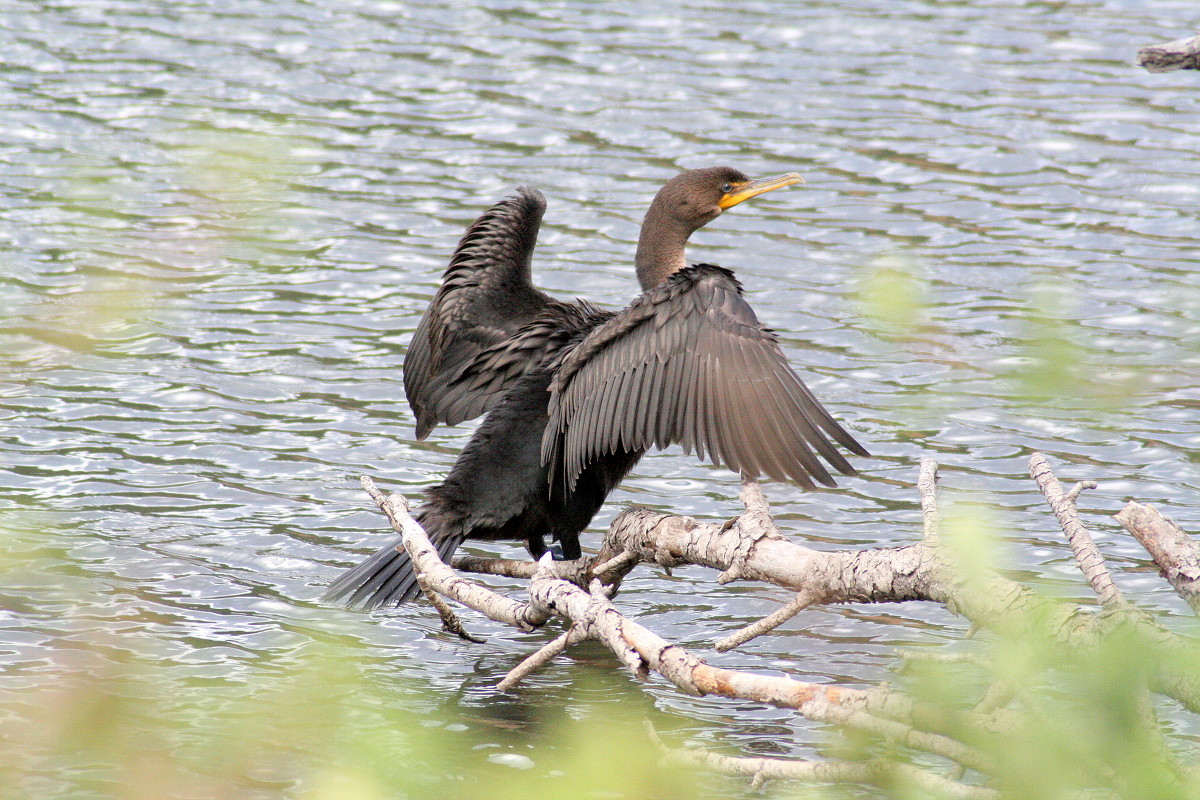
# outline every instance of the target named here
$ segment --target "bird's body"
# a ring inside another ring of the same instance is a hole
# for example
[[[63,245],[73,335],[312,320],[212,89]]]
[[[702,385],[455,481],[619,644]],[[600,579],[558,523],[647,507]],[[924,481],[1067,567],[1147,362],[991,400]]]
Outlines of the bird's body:
[[[444,482],[428,490],[418,518],[445,561],[465,538],[523,540],[535,558],[545,552],[547,534],[561,546],[561,557],[579,558],[578,538],[613,489],[651,446],[677,444],[750,477],[763,474],[812,488],[814,480],[832,486],[832,478],[813,450],[845,475],[855,471],[825,436],[864,456],[868,453],[830,416],[789,367],[773,333],[760,324],[732,273],[716,265],[686,265],[683,248],[690,233],[741,200],[800,180],[795,174],[753,182],[735,170],[722,167],[686,172],[669,182],[655,199],[643,224],[635,266],[644,292],[620,313],[605,312],[583,302],[563,303],[540,292],[531,285],[530,262],[545,204],[538,192],[524,187],[477,219],[460,242],[439,291],[417,328],[405,362],[405,389],[417,419],[417,438],[424,438],[438,421],[451,423],[488,413]],[[326,596],[370,608],[411,599],[418,592],[409,557],[392,543],[338,579]]]

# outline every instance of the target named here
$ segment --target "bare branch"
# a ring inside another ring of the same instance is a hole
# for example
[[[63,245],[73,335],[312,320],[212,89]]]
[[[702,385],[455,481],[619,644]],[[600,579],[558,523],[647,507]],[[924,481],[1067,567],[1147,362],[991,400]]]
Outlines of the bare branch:
[[[808,590],[818,598],[814,603],[928,601],[937,602],[972,621],[972,627],[986,627],[1005,635],[1025,636],[1033,619],[1055,644],[1074,652],[1095,647],[1114,628],[1133,621],[1145,647],[1160,656],[1155,662],[1152,689],[1200,712],[1200,651],[1195,644],[1140,614],[1134,621],[1126,604],[1115,614],[1087,614],[1073,604],[1053,600],[999,575],[988,576],[981,584],[964,584],[940,558],[935,548],[916,546],[850,551],[815,551],[775,537],[764,537],[745,559],[744,578],[769,582],[794,591]],[[729,568],[740,526],[699,525],[695,520],[634,507],[619,514],[610,527],[604,547],[635,552],[644,562],[670,565],[697,564],[720,570]]]
[[[591,574],[597,577],[609,572],[631,566],[636,564],[638,560],[635,554],[627,552],[623,552],[600,564],[590,568]]]
[[[1094,481],[1079,482],[1069,493],[1064,491],[1045,458],[1039,453],[1034,453],[1030,460],[1030,472],[1049,504],[1067,538],[1080,569],[1103,605],[1107,607],[1123,604],[1124,600],[1114,582],[1102,556],[1089,531],[1079,520],[1076,499],[1082,490],[1097,487]]]
[[[768,581],[797,593],[790,603],[718,644],[721,651],[770,629],[812,603],[932,601],[1004,635],[1027,635],[1032,627],[1066,655],[1087,653],[1120,627],[1154,658],[1149,661],[1146,689],[1179,700],[1192,711],[1200,710],[1200,649],[1123,602],[1092,539],[1079,521],[1075,502],[1086,481],[1065,492],[1040,454],[1033,456],[1030,469],[1068,537],[1078,562],[1104,605],[1102,613],[1090,613],[1073,604],[1049,599],[997,574],[965,582],[942,557],[937,545],[936,462],[923,459],[918,484],[922,502],[923,544],[852,551],[815,551],[788,541],[778,532],[758,485],[746,482],[742,495],[748,511],[725,525],[709,525],[636,507],[625,511],[612,523],[597,556],[575,562],[528,562],[459,558],[455,565],[487,573],[530,578],[528,604],[504,597],[465,578],[441,562],[424,532],[408,513],[402,497],[386,497],[366,478],[362,482],[401,534],[423,588],[432,589],[443,620],[457,620],[437,595],[443,595],[526,631],[557,615],[572,627],[522,661],[500,684],[505,691],[578,641],[591,637],[601,642],[640,680],[655,672],[690,694],[723,696],[789,708],[810,720],[865,731],[894,744],[954,761],[950,779],[898,762],[779,762],[774,759],[730,759],[737,773],[752,775],[757,783],[772,777],[875,783],[901,777],[940,795],[993,799],[995,792],[957,782],[967,769],[994,776],[995,766],[987,743],[1018,729],[1017,711],[1005,708],[1015,694],[1012,686],[994,684],[975,708],[950,714],[883,687],[865,690],[822,685],[781,676],[718,668],[621,614],[611,601],[616,583],[604,584],[595,575],[617,580],[639,563],[704,565],[720,571],[722,581],[737,579]],[[1176,528],[1171,536],[1157,534],[1192,559],[1187,563],[1159,560],[1187,581],[1190,603],[1200,592],[1200,549]],[[1121,514],[1129,517],[1140,508],[1134,503]]]
[[[879,785],[895,780],[939,797],[960,798],[964,800],[996,800],[1001,794],[995,790],[952,781],[912,765],[894,761],[859,762],[790,760],[763,757],[753,758],[727,756],[698,749],[677,749],[667,747],[647,723],[652,738],[664,751],[664,759],[669,763],[703,767],[723,774],[750,777],[754,788],[758,788],[768,779],[802,780],[816,782]]]
[[[774,629],[795,616],[814,602],[815,598],[810,593],[802,591],[797,594],[786,604],[768,616],[764,617],[717,642],[714,646],[718,652],[725,652],[735,648],[757,637]]]
[[[746,509],[748,515],[757,517],[755,524],[774,530],[775,528],[769,505],[757,481],[743,478],[742,487],[739,497]]]
[[[537,566],[536,562],[523,559],[509,559],[491,558],[469,555],[455,555],[451,563],[455,570],[477,574],[494,575],[529,580],[533,575]]]
[[[1130,501],[1115,517],[1143,546],[1150,554],[1176,592],[1186,601],[1195,613],[1200,614],[1200,545],[1152,506]]]
[[[917,487],[919,493],[922,511],[923,525],[923,542],[929,546],[934,546],[938,543],[939,529],[939,515],[936,497],[936,488],[938,477],[938,464],[934,459],[927,457],[921,459]]]
[[[919,662],[949,664],[970,664],[977,667],[985,667],[989,664],[986,659],[978,654],[961,652],[949,653],[944,653],[919,649],[901,649],[896,653],[907,662]]]
[[[997,681],[989,686],[980,700],[972,709],[977,713],[985,715],[990,714],[1010,703],[1015,695],[1012,684],[1007,681]]]
[[[722,584],[745,576],[747,561],[759,540],[763,538],[783,539],[775,525],[767,502],[758,483],[749,479],[743,479],[740,497],[746,508],[746,514],[734,521],[740,533],[746,534],[741,545],[733,552],[729,565],[717,579]],[[805,590],[801,590],[792,600],[769,615],[764,617],[717,642],[715,647],[718,652],[725,652],[774,629],[795,616],[819,598]],[[722,532],[732,529],[733,525],[722,526]]]
[[[456,635],[463,640],[476,644],[482,644],[486,642],[485,638],[477,637],[469,633],[451,608],[433,588],[424,574],[417,573],[416,577],[423,594],[429,601],[438,613],[442,623],[443,629]]]
[[[561,579],[535,577],[529,590],[535,605],[554,609],[575,624],[584,626],[628,665],[637,677],[642,678],[651,670],[665,677],[687,694],[699,696],[710,694],[752,700],[784,708],[793,708],[809,719],[870,731],[891,741],[941,756],[987,774],[994,768],[991,759],[975,747],[961,743],[948,736],[918,730],[907,724],[872,713],[869,706],[880,701],[879,695],[779,677],[713,667],[683,648],[662,638],[643,626],[625,617],[599,590],[599,583],[595,582],[590,594]]]
[[[1138,51],[1138,65],[1153,73],[1159,73],[1183,69],[1200,69],[1200,33],[1193,36],[1161,44],[1144,47]]]
[[[524,678],[537,670],[573,645],[591,637],[587,633],[583,626],[572,625],[568,630],[530,655],[514,668],[498,683],[496,688],[502,692],[510,691]]]
[[[506,623],[525,631],[530,631],[544,624],[550,618],[546,613],[505,597],[460,576],[441,560],[425,532],[409,513],[407,500],[399,495],[384,495],[369,477],[362,476],[360,483],[385,514],[394,528],[401,536],[419,578],[423,577],[438,592],[485,614],[494,620]]]
[[[783,539],[775,525],[766,500],[757,482],[750,479],[743,479],[740,497],[747,510],[740,518],[722,527],[722,531],[732,530],[736,526],[738,533],[738,541],[731,554],[728,565],[718,578],[718,583],[722,585],[746,577],[746,561],[754,551],[759,540],[766,538]]]

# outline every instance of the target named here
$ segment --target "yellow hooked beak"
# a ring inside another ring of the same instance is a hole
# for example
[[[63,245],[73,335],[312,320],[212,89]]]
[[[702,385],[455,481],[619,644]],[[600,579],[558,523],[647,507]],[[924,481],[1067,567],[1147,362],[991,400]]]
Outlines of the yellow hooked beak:
[[[732,185],[731,190],[723,195],[718,202],[720,209],[725,210],[753,197],[782,187],[805,182],[801,175],[793,172],[782,175],[754,180]]]

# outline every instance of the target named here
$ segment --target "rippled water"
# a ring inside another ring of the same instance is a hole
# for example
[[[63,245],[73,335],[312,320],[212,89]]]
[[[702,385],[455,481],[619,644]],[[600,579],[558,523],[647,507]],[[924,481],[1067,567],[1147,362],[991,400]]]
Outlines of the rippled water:
[[[658,186],[678,169],[726,162],[754,175],[800,170],[810,183],[748,202],[695,235],[690,255],[737,269],[761,318],[777,329],[818,395],[877,454],[837,490],[808,494],[781,484],[766,489],[791,537],[824,548],[912,542],[919,524],[913,480],[922,454],[942,461],[943,485],[995,511],[1013,567],[1085,598],[1066,546],[1025,473],[1029,452],[1045,451],[1065,479],[1097,479],[1084,511],[1133,598],[1163,615],[1185,610],[1110,517],[1129,497],[1158,504],[1187,530],[1200,531],[1200,288],[1200,153],[1195,74],[1147,75],[1130,65],[1138,46],[1183,36],[1194,23],[1194,2],[687,2],[650,16],[624,3],[438,3],[10,1],[0,5],[0,241],[5,377],[0,392],[3,522],[20,531],[2,592],[0,664],[13,686],[41,687],[65,668],[55,654],[63,641],[154,642],[177,675],[237,674],[246,655],[294,650],[331,634],[361,641],[376,655],[361,667],[381,683],[412,679],[453,692],[476,714],[506,714],[488,688],[548,632],[525,636],[470,618],[489,643],[475,647],[438,635],[436,620],[424,606],[367,616],[321,605],[322,586],[390,535],[354,481],[363,473],[412,495],[447,471],[471,428],[442,429],[416,444],[399,374],[406,343],[458,235],[477,212],[520,182],[538,186],[550,200],[535,271],[543,289],[619,307],[636,292],[631,259],[641,214]],[[815,609],[739,654],[714,655],[708,644],[786,599],[770,586],[716,586],[712,572],[641,570],[620,597],[625,610],[721,665],[766,668],[853,685],[886,677],[898,645],[950,643],[965,636],[963,621],[924,605]],[[737,477],[671,450],[647,457],[608,504],[595,529],[632,502],[719,520],[736,514]],[[780,711],[651,691],[702,740],[769,749],[779,733],[815,734]],[[588,650],[535,676],[532,687],[566,687],[604,655]],[[641,692],[633,683],[609,682],[614,699]]]

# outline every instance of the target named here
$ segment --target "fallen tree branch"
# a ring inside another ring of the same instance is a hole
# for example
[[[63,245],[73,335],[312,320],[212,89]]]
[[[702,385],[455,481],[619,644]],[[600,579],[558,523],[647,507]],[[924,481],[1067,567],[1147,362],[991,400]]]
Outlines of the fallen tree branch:
[[[639,679],[645,679],[650,671],[660,674],[690,696],[716,695],[756,701],[779,707],[795,709],[808,719],[865,730],[895,742],[947,758],[984,773],[993,768],[992,761],[976,748],[935,733],[917,730],[911,725],[874,712],[879,705],[896,705],[896,698],[780,677],[714,667],[621,614],[602,593],[597,581],[589,593],[562,579],[549,577],[533,580],[529,590],[534,605],[551,609],[587,630],[622,660]],[[914,711],[910,705],[903,715],[912,719]]]
[[[367,478],[363,481],[402,537],[424,587],[504,623],[527,631],[558,616],[571,626],[512,669],[499,686],[506,691],[576,643],[591,638],[603,643],[639,681],[657,673],[688,694],[722,696],[788,708],[808,719],[866,733],[892,746],[947,759],[953,765],[946,777],[922,769],[905,779],[951,797],[995,797],[963,778],[969,770],[982,776],[995,775],[997,765],[988,742],[1019,730],[1010,702],[1029,706],[1028,689],[994,677],[980,701],[949,714],[888,688],[855,689],[714,666],[622,614],[611,599],[623,574],[643,563],[661,566],[700,565],[719,571],[720,581],[753,580],[772,583],[796,593],[792,600],[773,614],[720,641],[720,651],[760,635],[813,604],[933,601],[968,619],[974,627],[1022,637],[1035,633],[1041,646],[1060,649],[1067,661],[1084,657],[1117,631],[1148,654],[1143,690],[1174,698],[1192,710],[1200,710],[1200,652],[1195,643],[1167,630],[1123,601],[1091,537],[1079,522],[1075,502],[1086,481],[1065,492],[1042,457],[1034,455],[1030,469],[1067,535],[1078,563],[1103,604],[1098,613],[1043,596],[994,573],[970,581],[957,573],[953,559],[938,545],[937,464],[924,459],[918,481],[923,521],[920,545],[822,552],[787,541],[777,530],[758,486],[747,482],[741,494],[748,510],[736,520],[717,525],[639,508],[626,509],[611,524],[598,555],[573,562],[490,560],[462,556],[454,564],[474,572],[529,578],[529,602],[512,600],[464,577],[442,562],[401,499],[384,497]],[[847,766],[776,766],[773,759],[734,760],[731,769],[760,777],[835,774],[853,782],[878,783],[893,774],[898,762],[846,762]],[[1159,732],[1154,759],[1184,775]],[[1147,727],[1157,726],[1148,699],[1138,714]],[[1108,774],[1106,764],[1098,761],[1095,774]],[[933,653],[932,660],[958,659]]]
[[[794,617],[813,603],[816,598],[809,592],[801,591],[794,596],[789,602],[771,614],[718,641],[714,646],[718,652],[726,652],[776,628],[780,625]]]
[[[488,609],[485,613],[491,618],[529,632],[545,624],[550,617],[527,604],[512,600],[463,578],[441,560],[425,532],[410,514],[407,500],[399,495],[384,495],[369,477],[360,478],[360,483],[385,514],[396,531],[401,534],[403,543],[411,559],[419,579],[424,579],[426,584],[441,594],[478,610]]]
[[[913,765],[881,759],[869,762],[830,761],[815,761],[758,757],[742,757],[728,756],[694,748],[679,749],[668,747],[647,722],[646,727],[651,739],[664,751],[664,762],[692,766],[698,766],[723,774],[751,778],[751,788],[760,788],[767,779],[799,780],[811,782],[864,784],[871,783],[885,783],[897,779],[937,796],[967,800],[995,800],[1001,796],[999,792],[988,788],[959,783]]]
[[[1141,48],[1138,52],[1138,65],[1153,73],[1159,73],[1185,69],[1200,69],[1200,32],[1192,36],[1164,43]]]
[[[1123,603],[1123,599],[1111,576],[1103,558],[1090,533],[1080,521],[1076,504],[1077,498],[1083,490],[1097,488],[1095,481],[1083,481],[1076,484],[1069,492],[1065,492],[1044,457],[1039,453],[1034,453],[1030,460],[1030,472],[1049,504],[1067,538],[1080,569],[1103,605],[1110,606]]]
[[[937,505],[936,490],[938,475],[938,464],[934,459],[927,457],[921,459],[917,487],[921,503],[923,527],[923,542],[928,546],[936,546],[939,540],[940,516]]]
[[[528,580],[532,577],[537,568],[537,562],[527,560],[491,558],[467,555],[455,555],[452,560],[452,567],[458,571],[523,579]]]
[[[1115,517],[1139,542],[1149,553],[1177,594],[1186,601],[1195,613],[1200,614],[1200,546],[1177,526],[1153,507],[1130,501]]]
[[[454,634],[466,641],[477,644],[486,643],[486,639],[471,635],[465,628],[452,609],[431,586],[427,578],[422,574],[418,573],[416,577],[422,593],[438,613],[444,630]]]
[[[922,714],[904,696],[883,689],[857,690],[715,667],[627,618],[614,607],[598,579],[586,590],[554,574],[549,559],[539,562],[530,586],[530,603],[518,604],[459,576],[440,560],[421,527],[409,516],[403,498],[383,496],[368,478],[362,482],[401,533],[418,570],[437,591],[496,620],[521,627],[535,620],[542,624],[553,615],[561,616],[580,630],[579,637],[599,639],[641,680],[653,671],[669,679],[685,692],[699,696],[709,694],[753,700],[785,708],[792,708],[811,720],[865,730],[894,742],[948,758],[976,770],[989,770],[991,761],[977,749],[943,735],[913,727]],[[516,680],[564,649],[574,637],[564,633],[562,639],[525,660]],[[979,720],[981,729],[992,727],[990,722]],[[738,548],[727,547],[727,553],[731,559]],[[758,536],[760,543],[776,537]]]
[[[502,692],[510,691],[524,678],[536,671],[572,646],[591,637],[582,626],[572,625],[568,630],[527,657],[515,667],[498,683],[496,688]]]

